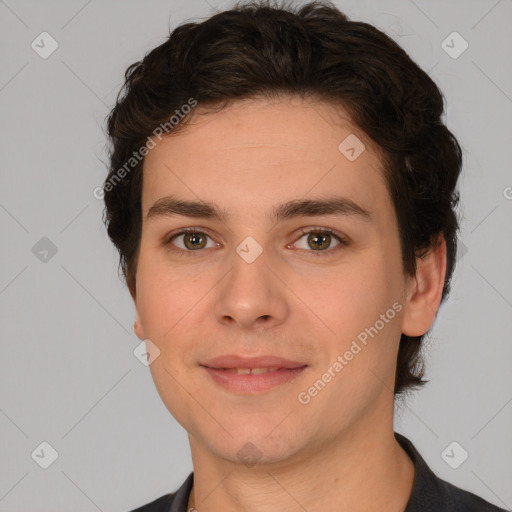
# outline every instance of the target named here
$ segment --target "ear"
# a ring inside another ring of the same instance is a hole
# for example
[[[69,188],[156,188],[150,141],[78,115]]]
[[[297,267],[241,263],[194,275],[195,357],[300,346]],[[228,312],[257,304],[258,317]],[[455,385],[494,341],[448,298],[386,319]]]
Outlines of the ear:
[[[127,280],[127,286],[134,303],[135,311],[134,331],[138,338],[142,340],[146,339],[137,307],[136,298],[136,283],[135,279],[129,273]]]
[[[137,336],[140,340],[144,340],[146,339],[140,318],[140,316],[137,309],[136,303],[134,300],[135,308],[135,314],[136,316],[134,324],[134,331]]]
[[[402,334],[413,337],[423,335],[429,330],[433,323],[440,304],[445,280],[447,259],[446,254],[446,243],[444,237],[441,233],[438,238],[427,254],[416,260],[417,266],[415,276],[410,278],[405,305],[405,311],[402,324]]]

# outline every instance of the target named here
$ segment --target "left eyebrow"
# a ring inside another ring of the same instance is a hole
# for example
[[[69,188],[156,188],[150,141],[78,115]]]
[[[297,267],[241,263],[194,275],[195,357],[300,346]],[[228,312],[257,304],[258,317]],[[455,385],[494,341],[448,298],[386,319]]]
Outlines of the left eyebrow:
[[[274,218],[278,221],[303,216],[324,216],[328,215],[335,216],[357,216],[364,220],[371,221],[371,213],[350,199],[342,197],[334,197],[320,200],[311,199],[301,200],[293,200],[280,205],[273,210]]]
[[[370,212],[350,199],[342,197],[333,197],[325,199],[310,199],[292,200],[272,208],[272,217],[276,222],[303,216],[311,217],[320,216],[356,216],[368,222],[373,218]],[[162,216],[184,216],[194,218],[206,218],[219,220],[225,222],[230,216],[226,210],[222,209],[214,203],[203,201],[191,201],[178,199],[172,196],[166,196],[156,201],[150,208],[146,216],[146,220]]]

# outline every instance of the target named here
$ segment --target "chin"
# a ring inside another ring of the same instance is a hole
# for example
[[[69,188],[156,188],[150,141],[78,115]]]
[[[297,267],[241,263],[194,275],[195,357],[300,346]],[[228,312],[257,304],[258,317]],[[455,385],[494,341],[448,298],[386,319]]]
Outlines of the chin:
[[[229,423],[222,423],[230,434],[220,427],[210,432],[206,432],[200,428],[193,437],[191,445],[197,443],[202,446],[201,451],[205,450],[217,458],[237,464],[242,464],[248,467],[253,467],[257,465],[266,465],[282,463],[294,458],[303,451],[307,442],[303,431],[297,432],[278,426],[281,418],[269,427],[266,423],[258,425],[252,425],[248,422]]]
[[[239,438],[228,446],[217,447],[218,449],[216,456],[235,464],[240,464],[250,468],[255,466],[272,465],[279,464],[288,461],[296,455],[296,451],[289,445],[289,441],[284,442],[280,445],[263,438],[258,440],[247,438]]]

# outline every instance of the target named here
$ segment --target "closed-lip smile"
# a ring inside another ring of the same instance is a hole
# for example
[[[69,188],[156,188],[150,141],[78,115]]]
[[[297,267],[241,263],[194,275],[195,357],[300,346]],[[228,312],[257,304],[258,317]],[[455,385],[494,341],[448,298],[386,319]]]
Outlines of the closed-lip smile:
[[[231,354],[216,357],[200,364],[216,383],[228,390],[243,394],[253,394],[263,392],[295,379],[308,365],[302,362],[294,361],[279,357],[268,355],[253,357],[245,357]]]

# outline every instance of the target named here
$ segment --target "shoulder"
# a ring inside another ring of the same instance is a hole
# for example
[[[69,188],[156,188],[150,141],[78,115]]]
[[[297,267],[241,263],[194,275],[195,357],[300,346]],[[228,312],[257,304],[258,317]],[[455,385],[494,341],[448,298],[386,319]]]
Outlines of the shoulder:
[[[168,512],[169,508],[172,504],[174,500],[176,493],[172,493],[160,497],[153,501],[129,512]]]
[[[192,472],[177,491],[162,496],[149,503],[130,511],[131,512],[179,512],[186,511],[189,495],[193,485],[193,472]]]
[[[460,488],[448,482],[438,478],[439,485],[443,490],[443,494],[445,495],[450,506],[449,510],[456,512],[503,512],[506,510],[492,504],[475,494]]]
[[[412,460],[415,467],[415,474],[412,492],[408,503],[405,512],[501,512],[505,512],[505,509],[500,508],[488,502],[482,498],[470,492],[456,486],[438,477],[427,464],[410,440],[395,432],[396,439]]]

